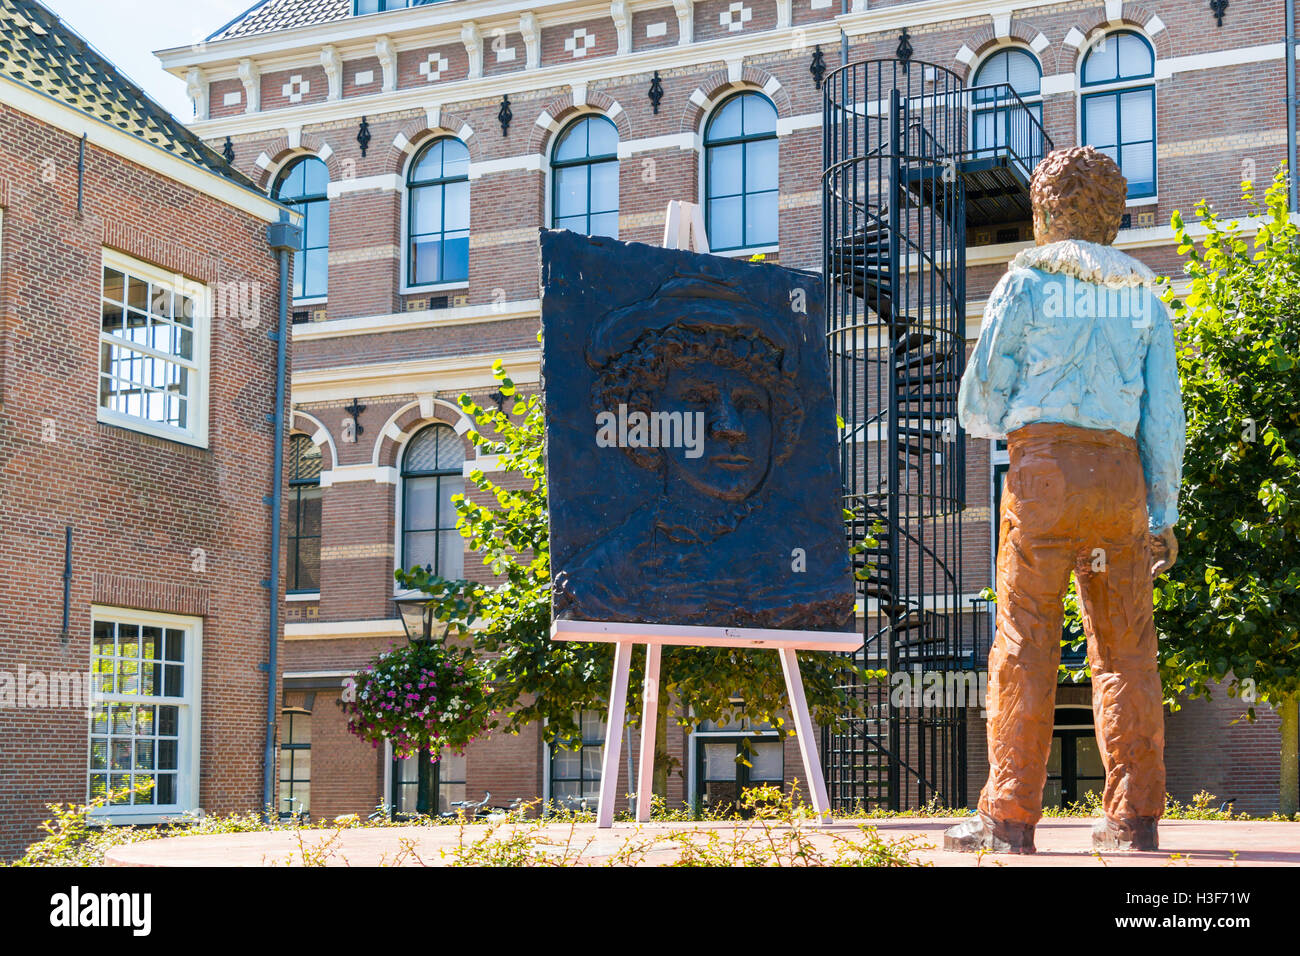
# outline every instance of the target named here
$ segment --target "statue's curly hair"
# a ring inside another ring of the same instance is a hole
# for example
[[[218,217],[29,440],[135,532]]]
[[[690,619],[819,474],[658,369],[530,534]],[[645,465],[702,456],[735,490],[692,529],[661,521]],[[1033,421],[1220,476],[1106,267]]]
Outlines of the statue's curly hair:
[[[1052,150],[1036,167],[1032,176],[1030,191],[1034,214],[1035,234],[1039,244],[1067,239],[1081,239],[1105,245],[1112,243],[1117,235],[1125,209],[1127,194],[1127,181],[1113,159],[1090,145]]]
[[[739,370],[768,391],[773,425],[773,465],[785,462],[794,453],[804,418],[804,408],[792,378],[781,371],[782,349],[755,331],[741,335],[731,328],[676,324],[666,328],[647,331],[631,347],[599,368],[591,392],[593,406],[599,411],[613,410],[623,403],[630,411],[661,412],[659,398],[667,385],[669,368],[684,368],[700,362],[710,362],[724,368]],[[636,465],[651,470],[660,470],[664,458],[656,448],[623,448]]]

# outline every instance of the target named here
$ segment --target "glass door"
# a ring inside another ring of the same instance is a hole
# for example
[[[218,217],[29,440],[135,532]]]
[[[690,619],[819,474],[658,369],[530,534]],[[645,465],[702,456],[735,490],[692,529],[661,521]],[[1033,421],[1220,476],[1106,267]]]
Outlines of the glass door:
[[[427,753],[422,752],[418,756],[407,758],[394,758],[392,765],[390,804],[394,820],[418,814],[429,815],[454,812],[452,803],[466,800],[465,779],[466,757],[445,752],[437,762],[430,760]]]
[[[1102,794],[1105,784],[1105,773],[1095,735],[1093,729],[1059,728],[1054,731],[1048,763],[1048,774],[1043,796],[1043,807],[1063,807],[1079,802],[1089,790]]]

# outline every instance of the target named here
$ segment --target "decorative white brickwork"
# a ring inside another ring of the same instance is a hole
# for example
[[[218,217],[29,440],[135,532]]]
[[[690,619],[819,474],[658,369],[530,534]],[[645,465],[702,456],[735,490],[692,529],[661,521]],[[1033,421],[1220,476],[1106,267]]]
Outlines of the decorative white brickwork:
[[[428,58],[419,66],[419,73],[424,76],[428,82],[433,82],[438,80],[449,65],[447,59],[436,51],[429,54]]]
[[[720,25],[726,26],[729,32],[737,32],[743,30],[744,26],[752,20],[753,13],[752,9],[744,4],[742,0],[734,0],[727,9],[720,12],[719,17]]]
[[[565,40],[564,49],[575,58],[585,57],[588,51],[594,48],[596,41],[596,37],[587,31],[585,27],[580,27],[574,30],[573,36]]]
[[[287,98],[290,103],[297,103],[302,101],[304,95],[310,91],[310,81],[305,79],[299,74],[294,74],[290,78],[282,87],[282,94]]]

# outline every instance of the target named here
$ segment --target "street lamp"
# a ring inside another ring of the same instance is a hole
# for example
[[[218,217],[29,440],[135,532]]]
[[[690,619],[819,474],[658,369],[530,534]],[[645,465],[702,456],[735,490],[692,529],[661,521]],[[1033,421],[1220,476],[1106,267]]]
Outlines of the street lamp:
[[[431,641],[434,618],[434,610],[427,595],[419,594],[394,599],[398,609],[400,618],[409,641],[417,644]]]
[[[394,598],[402,624],[409,642],[416,645],[428,645],[432,639],[432,630],[435,617],[433,607],[428,596],[422,593]],[[432,798],[437,789],[436,770],[427,752],[422,749],[416,757],[417,779],[415,812],[420,815],[429,815],[436,805]],[[432,572],[431,565],[425,571]]]

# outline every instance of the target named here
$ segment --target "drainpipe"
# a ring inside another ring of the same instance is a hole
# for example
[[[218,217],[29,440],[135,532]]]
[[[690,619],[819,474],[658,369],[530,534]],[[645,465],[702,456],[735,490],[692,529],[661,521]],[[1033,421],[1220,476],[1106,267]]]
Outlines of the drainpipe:
[[[263,807],[270,820],[275,819],[275,745],[278,711],[276,695],[278,670],[279,596],[281,557],[281,518],[283,487],[287,358],[287,344],[289,333],[289,289],[290,257],[301,245],[302,227],[289,222],[287,213],[282,212],[280,220],[267,226],[267,238],[270,248],[279,258],[278,331],[267,335],[277,346],[277,367],[274,411],[266,417],[273,423],[274,437],[273,491],[267,502],[271,509],[271,567],[269,580],[265,583],[269,592],[270,607],[268,637],[267,686],[267,718],[264,757]]]
[[[840,66],[847,65],[848,61],[848,41],[846,33],[841,26],[840,35]],[[849,11],[849,0],[841,0],[840,8],[842,16],[847,15]]]
[[[1286,99],[1288,144],[1289,212],[1300,212],[1300,204],[1297,200],[1297,84],[1295,50],[1296,46],[1295,29],[1295,0],[1286,0],[1285,11],[1285,48],[1284,53],[1286,64]]]

